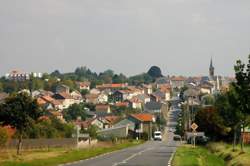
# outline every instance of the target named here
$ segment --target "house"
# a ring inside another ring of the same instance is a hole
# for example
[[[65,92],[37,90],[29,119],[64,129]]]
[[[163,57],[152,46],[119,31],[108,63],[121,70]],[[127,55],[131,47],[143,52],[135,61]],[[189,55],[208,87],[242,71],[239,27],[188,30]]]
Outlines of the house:
[[[85,101],[86,103],[90,103],[97,104],[98,102],[98,96],[100,95],[96,94],[89,94],[85,95]]]
[[[131,98],[130,94],[130,90],[118,90],[114,92],[112,96],[114,100],[114,101],[119,102],[121,102],[130,98]]]
[[[136,96],[140,94],[144,94],[144,89],[140,87],[130,86],[129,87],[128,85],[127,90],[129,90],[129,95],[132,97]]]
[[[12,72],[6,74],[5,77],[5,78],[9,80],[22,81],[29,80],[30,78],[30,74],[29,74],[25,72],[23,72],[19,70],[15,70],[11,71]]]
[[[130,107],[134,109],[142,109],[142,105],[143,101],[142,101],[138,98],[136,97],[131,98],[133,99],[128,100]]]
[[[168,91],[162,91],[158,90],[152,94],[151,95],[157,98],[156,99],[156,100],[153,101],[165,101],[170,100],[170,92]]]
[[[108,95],[104,93],[102,93],[98,95],[97,102],[100,103],[107,103],[108,101]]]
[[[70,93],[71,97],[76,101],[74,102],[78,104],[81,103],[83,100],[83,98],[80,92],[76,91],[73,91]]]
[[[37,98],[43,96],[50,96],[54,95],[54,93],[50,91],[40,90],[34,90],[36,91],[32,91],[32,97]]]
[[[103,129],[104,127],[104,125],[102,121],[97,118],[92,118],[94,119],[89,119],[84,121],[78,120],[77,120],[73,123],[82,129],[87,130],[89,127],[94,125],[95,126],[99,128],[99,129]]]
[[[148,95],[151,95],[149,94],[153,93],[153,88],[151,84],[143,84],[142,87],[144,89],[144,93]]]
[[[96,113],[99,117],[100,116],[106,115],[111,113],[111,110],[110,105],[106,104],[97,104],[96,107]]]
[[[208,82],[205,82],[199,85],[199,86],[201,93],[206,94],[212,94],[214,90],[214,85],[212,83]]]
[[[185,84],[186,78],[182,76],[174,76],[170,78],[170,83],[173,89],[174,88],[178,88],[179,89],[185,86]]]
[[[155,122],[155,118],[154,115],[147,113],[141,113],[139,114],[131,114],[128,116],[128,120],[132,121],[135,125],[135,131],[138,133],[146,133],[148,134],[148,138],[150,139],[152,135],[152,131],[153,123]]]
[[[166,101],[169,101],[171,98],[171,89],[169,89],[169,87],[162,86],[160,89],[160,93],[161,92],[165,94],[164,97],[165,102]]]
[[[98,119],[103,122],[104,126],[103,128],[105,129],[114,127],[114,124],[118,122],[120,119],[120,117],[118,116],[110,115],[106,115],[108,116],[100,117]]]
[[[0,94],[0,103],[3,103],[8,96],[9,98],[9,94],[8,94],[4,92],[3,92],[1,93]]]
[[[62,93],[70,94],[68,93],[70,93],[70,88],[68,86],[64,85],[58,85],[56,88],[56,92],[57,94]]]
[[[70,94],[66,93],[57,93],[52,96],[55,100],[56,100],[61,102],[63,106],[63,109],[66,109],[70,106],[76,103],[75,101]]]
[[[61,101],[55,99],[50,96],[44,95],[46,96],[42,96],[38,98],[37,99],[37,103],[45,109],[47,110],[54,109],[63,109],[63,105]]]
[[[117,122],[117,123],[114,124],[114,127],[127,126],[128,126],[129,130],[133,132],[135,132],[135,122],[131,120],[130,120],[127,118],[126,118],[122,120]]]
[[[136,96],[141,102],[145,104],[145,103],[150,102],[150,97],[148,95],[144,94],[141,94]]]
[[[159,102],[163,99],[160,98],[162,97],[155,94],[150,94],[150,101]]]
[[[88,90],[89,92],[91,83],[89,81],[85,81],[83,82],[76,82],[76,84],[78,88],[78,89],[83,90]]]
[[[101,93],[101,91],[95,88],[94,88],[92,89],[91,89],[89,93],[92,94],[93,94],[97,95]]]
[[[157,78],[155,82],[156,88],[159,88],[161,85],[170,84],[170,81],[168,77],[159,77],[161,78]]]
[[[144,107],[144,112],[152,113],[153,114],[157,114],[162,112],[162,103],[153,101],[146,103]]]

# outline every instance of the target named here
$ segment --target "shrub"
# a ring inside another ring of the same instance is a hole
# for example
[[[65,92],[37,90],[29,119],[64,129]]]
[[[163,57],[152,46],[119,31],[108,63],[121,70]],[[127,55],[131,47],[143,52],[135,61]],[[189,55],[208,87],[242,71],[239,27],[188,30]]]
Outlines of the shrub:
[[[6,129],[2,127],[0,127],[0,147],[4,147],[7,143],[8,139],[8,133]]]

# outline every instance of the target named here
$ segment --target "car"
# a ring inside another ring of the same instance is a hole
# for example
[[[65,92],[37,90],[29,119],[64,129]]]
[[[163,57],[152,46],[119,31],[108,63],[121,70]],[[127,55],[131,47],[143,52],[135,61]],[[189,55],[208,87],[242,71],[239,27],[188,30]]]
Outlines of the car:
[[[181,141],[182,139],[180,135],[174,135],[173,140],[176,141]]]
[[[203,145],[207,144],[209,140],[209,138],[205,136],[198,136],[195,138],[196,144]],[[192,144],[193,142],[193,137],[192,137],[188,139],[187,142],[188,144]]]
[[[161,131],[155,131],[154,134],[154,140],[157,141],[162,141],[162,135]]]

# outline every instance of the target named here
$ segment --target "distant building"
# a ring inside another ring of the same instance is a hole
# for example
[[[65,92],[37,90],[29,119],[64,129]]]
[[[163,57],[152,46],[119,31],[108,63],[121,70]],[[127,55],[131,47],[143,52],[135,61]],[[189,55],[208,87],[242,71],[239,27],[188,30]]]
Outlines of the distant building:
[[[85,82],[76,82],[76,84],[80,90],[90,90],[90,85],[92,84],[88,81],[83,81]]]
[[[43,76],[43,74],[41,73],[37,73],[35,72],[30,74],[35,78],[42,78]]]
[[[41,73],[37,73],[35,72],[29,73],[18,70],[13,70],[9,73],[6,73],[5,76],[5,78],[9,80],[22,81],[29,80],[31,76],[35,78],[42,78],[43,74]]]
[[[186,78],[182,76],[174,76],[170,78],[170,86],[171,84],[172,88],[176,88],[180,89],[180,88],[184,87],[186,80]]]
[[[25,72],[23,72],[19,70],[15,70],[11,71],[12,72],[6,74],[5,77],[5,78],[9,80],[22,81],[29,80],[30,78],[30,74],[29,74]]]

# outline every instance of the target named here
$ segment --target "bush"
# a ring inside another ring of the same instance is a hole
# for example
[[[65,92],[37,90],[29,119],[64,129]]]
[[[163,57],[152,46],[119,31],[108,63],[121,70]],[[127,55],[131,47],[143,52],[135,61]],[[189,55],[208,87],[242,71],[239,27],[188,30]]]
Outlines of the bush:
[[[0,127],[0,147],[4,147],[7,143],[8,139],[8,133],[6,129],[2,127]]]
[[[144,132],[141,134],[141,139],[146,140],[148,140],[148,133]]]

